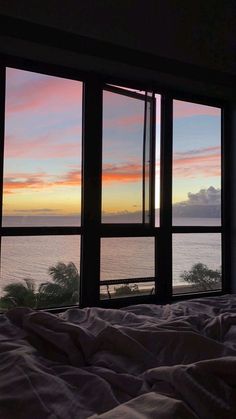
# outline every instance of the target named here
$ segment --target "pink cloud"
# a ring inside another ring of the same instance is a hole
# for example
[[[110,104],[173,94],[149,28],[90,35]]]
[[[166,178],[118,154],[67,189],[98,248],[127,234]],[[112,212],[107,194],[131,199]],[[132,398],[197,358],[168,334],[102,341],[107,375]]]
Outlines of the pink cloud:
[[[221,162],[220,147],[208,147],[208,148],[192,151],[188,153],[176,153],[174,156],[173,167],[173,171],[174,177],[189,177],[194,178],[202,176],[206,177],[209,176],[220,176],[221,172]]]
[[[82,84],[76,81],[60,78],[48,76],[43,76],[33,79],[29,75],[29,80],[24,82],[14,83],[14,77],[18,75],[19,70],[11,70],[7,77],[6,111],[7,115],[18,112],[39,110],[39,108],[47,113],[49,111],[57,111],[60,109],[73,105],[81,106],[82,96]]]
[[[69,128],[58,129],[49,134],[35,138],[29,139],[22,137],[20,138],[14,135],[6,135],[5,144],[5,150],[4,152],[5,158],[30,158],[34,159],[47,158],[58,158],[73,157],[77,155],[80,156],[81,152],[81,130],[80,126],[74,126]],[[73,141],[67,138],[73,138]]]
[[[110,127],[114,128],[119,127],[140,126],[143,127],[144,123],[144,113],[143,115],[139,114],[122,117],[106,118],[104,121],[103,126],[106,128],[110,128]]]
[[[205,154],[214,153],[220,154],[221,148],[220,146],[215,146],[213,147],[209,147],[197,149],[190,150],[182,152],[178,152],[174,151],[174,159],[175,159],[187,156],[187,157],[201,155]]]
[[[189,102],[174,100],[173,110],[173,114],[174,118],[189,117],[197,115],[218,116],[222,115],[221,114],[221,109],[214,107],[203,105],[201,105]]]
[[[62,158],[80,156],[81,150],[81,145],[74,142],[63,144],[56,144],[54,145],[43,141],[39,143],[32,141],[24,141],[23,145],[18,143],[16,147],[12,146],[14,145],[6,147],[5,152],[5,158],[29,158],[34,159],[57,158]]]

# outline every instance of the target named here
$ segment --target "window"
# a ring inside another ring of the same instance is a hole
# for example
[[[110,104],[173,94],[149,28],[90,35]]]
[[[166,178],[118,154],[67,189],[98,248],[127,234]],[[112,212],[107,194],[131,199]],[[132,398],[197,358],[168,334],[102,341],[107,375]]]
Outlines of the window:
[[[221,109],[215,107],[181,101],[174,100],[173,107],[173,225],[198,225],[221,226]]]
[[[103,238],[101,244],[101,264],[100,299],[110,298],[123,297],[137,295],[152,295],[155,289],[154,246],[154,237],[119,237],[117,238]]]
[[[217,233],[196,233],[189,232],[188,234],[184,233],[173,234],[173,290],[174,294],[200,292],[215,290],[221,290],[221,269],[222,263],[221,248],[221,234]]]
[[[225,290],[225,256],[224,252],[225,234],[222,206],[224,195],[224,175],[222,167],[222,105],[204,100],[183,99],[167,92],[146,91],[106,84],[90,77],[82,82],[63,73],[63,76],[7,67],[5,76],[1,80],[5,103],[1,116],[5,128],[2,140],[3,161],[2,170],[0,309],[23,305],[39,308],[56,308],[74,305],[98,305],[109,306],[143,302],[162,302],[207,293],[220,293]]]
[[[110,223],[135,223],[150,222],[152,209],[151,201],[153,193],[151,179],[151,152],[153,148],[153,143],[155,127],[155,120],[152,115],[155,111],[155,98],[145,92],[139,93],[108,86],[103,92],[103,163],[102,196],[102,221]]]
[[[221,269],[222,265],[221,244],[222,223],[221,214],[221,184],[222,180],[221,171],[221,108],[177,100],[173,101],[173,184],[172,209],[173,225],[179,227],[173,236],[173,289],[174,295],[184,291],[188,292],[217,290],[221,289]],[[205,228],[201,235],[197,230],[200,226]],[[185,234],[180,226],[187,226]]]
[[[28,305],[35,307],[43,307],[74,304],[79,303],[80,249],[81,173],[82,98],[82,82],[11,68],[6,68],[5,120],[3,186],[2,225],[4,234],[1,240],[1,284],[2,306]],[[70,235],[72,226],[76,227],[76,234]],[[66,286],[67,276],[71,276]],[[59,234],[62,227],[65,229]]]

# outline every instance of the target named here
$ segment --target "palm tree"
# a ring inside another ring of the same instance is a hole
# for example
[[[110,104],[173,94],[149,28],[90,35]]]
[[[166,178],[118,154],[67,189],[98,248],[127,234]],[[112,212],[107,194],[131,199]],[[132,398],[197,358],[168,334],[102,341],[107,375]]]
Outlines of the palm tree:
[[[70,262],[67,264],[60,262],[48,269],[49,274],[53,280],[41,284],[36,292],[35,280],[31,278],[25,278],[20,282],[11,283],[4,287],[3,291],[6,294],[0,298],[0,307],[3,309],[8,309],[16,307],[23,306],[34,308],[44,308],[77,304],[79,300],[79,273],[74,263]]]
[[[210,269],[207,265],[200,263],[198,263],[193,265],[190,271],[184,271],[180,276],[180,278],[189,283],[195,286],[199,289],[205,291],[215,289],[220,285],[221,278],[221,274],[220,270],[214,270]]]
[[[31,278],[24,278],[22,282],[12,283],[5,286],[3,290],[4,290],[5,294],[4,296],[0,298],[0,304],[1,308],[8,309],[21,306],[25,306],[33,308],[37,308],[37,294],[35,288],[35,281]]]
[[[60,262],[56,266],[52,266],[48,270],[53,282],[49,281],[40,285],[38,292],[38,307],[50,307],[62,305],[68,305],[77,304],[79,300],[79,281],[80,279],[78,271],[74,263],[70,262],[67,264]]]

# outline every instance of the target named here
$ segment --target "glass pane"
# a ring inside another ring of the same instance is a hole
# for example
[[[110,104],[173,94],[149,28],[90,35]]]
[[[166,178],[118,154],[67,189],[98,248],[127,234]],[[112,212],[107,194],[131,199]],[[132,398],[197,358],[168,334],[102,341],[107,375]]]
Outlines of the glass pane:
[[[221,110],[218,108],[186,102],[174,100],[173,109],[173,225],[201,225],[205,226],[221,224]]]
[[[173,294],[218,290],[222,288],[221,277],[221,234],[217,233],[194,233],[182,234],[173,234]]]
[[[103,159],[102,194],[102,221],[108,223],[142,223],[143,195],[143,153],[145,96],[140,94],[136,97],[132,97],[135,93],[129,92],[131,96],[108,91],[104,91],[103,96]]]
[[[80,82],[31,72],[8,68],[6,78],[6,109],[5,132],[4,169],[3,226],[76,225],[80,225],[81,193],[81,130],[82,108],[82,83]]]
[[[114,298],[124,295],[145,294],[149,294],[153,293],[155,287],[154,282],[155,269],[154,266],[154,238],[150,237],[124,237],[120,238],[103,238],[101,241],[101,272],[100,276],[101,280],[101,298]]]
[[[80,261],[80,236],[69,235],[71,236],[46,236],[2,237],[1,256],[0,304],[0,308],[10,308],[16,306],[29,306],[34,308],[62,306],[79,303],[79,283]]]

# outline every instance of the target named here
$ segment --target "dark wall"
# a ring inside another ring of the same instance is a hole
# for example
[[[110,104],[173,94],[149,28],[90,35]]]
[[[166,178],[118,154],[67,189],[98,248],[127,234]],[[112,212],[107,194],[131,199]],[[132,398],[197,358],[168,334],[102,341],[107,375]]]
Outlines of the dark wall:
[[[230,150],[230,158],[228,163],[230,164],[230,182],[231,188],[230,192],[231,192],[230,198],[231,202],[231,218],[230,216],[231,221],[230,225],[231,241],[231,289],[233,293],[236,293],[236,195],[235,191],[236,179],[236,163],[235,165],[236,159],[236,103],[232,103],[231,111],[230,126],[230,135],[231,139]]]
[[[221,1],[215,0],[200,0],[196,1],[184,0],[75,0],[20,0],[0,0],[0,13],[39,23],[73,32],[81,35],[148,52],[164,57],[176,59],[183,62],[195,64],[236,74],[236,35],[235,30],[236,4],[234,0]]]

